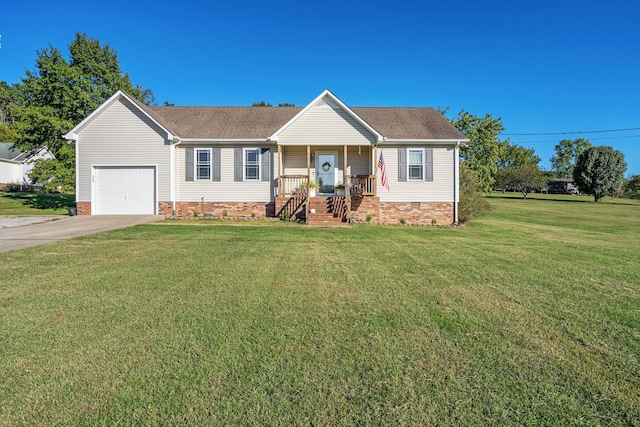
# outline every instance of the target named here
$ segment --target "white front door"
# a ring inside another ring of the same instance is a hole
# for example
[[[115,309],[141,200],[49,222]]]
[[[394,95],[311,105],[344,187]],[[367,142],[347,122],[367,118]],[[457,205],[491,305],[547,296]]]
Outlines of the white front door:
[[[95,167],[95,203],[94,214],[112,215],[125,214],[155,214],[155,167]]]
[[[336,165],[337,155],[334,153],[316,153],[316,172],[317,182],[319,186],[318,194],[333,194],[335,190]]]

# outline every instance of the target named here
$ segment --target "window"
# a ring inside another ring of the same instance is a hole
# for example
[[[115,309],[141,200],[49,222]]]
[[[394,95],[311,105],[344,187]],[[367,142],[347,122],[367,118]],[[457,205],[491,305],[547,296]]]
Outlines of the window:
[[[408,180],[424,180],[424,151],[421,149],[408,149]]]
[[[244,179],[252,181],[260,181],[260,149],[246,148],[244,151],[244,173],[245,171]]]
[[[197,180],[211,180],[211,149],[196,149],[196,159],[195,163],[196,177]]]

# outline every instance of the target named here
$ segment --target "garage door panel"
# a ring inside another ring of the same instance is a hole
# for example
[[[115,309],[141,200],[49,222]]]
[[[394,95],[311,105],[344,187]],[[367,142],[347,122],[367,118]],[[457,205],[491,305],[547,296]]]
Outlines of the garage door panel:
[[[95,167],[95,199],[96,205],[95,214],[155,214],[155,167],[130,167]]]

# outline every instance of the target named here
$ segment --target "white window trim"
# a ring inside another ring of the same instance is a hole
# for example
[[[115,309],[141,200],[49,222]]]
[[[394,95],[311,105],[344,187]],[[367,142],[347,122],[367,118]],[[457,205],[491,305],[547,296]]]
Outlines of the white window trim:
[[[212,181],[212,148],[194,148],[194,181]],[[209,160],[208,164],[209,168],[209,178],[198,178],[198,165],[199,167],[198,158],[198,153],[202,151],[209,151]]]
[[[242,163],[243,171],[243,181],[253,182],[257,182],[261,181],[262,165],[261,166],[262,160],[262,150],[258,147],[244,147],[243,150],[243,159]],[[247,151],[258,151],[257,164],[258,170],[256,178],[247,178],[246,174],[247,160],[246,155]]]
[[[424,148],[407,148],[407,181],[425,181],[426,177],[426,153]],[[411,157],[410,155],[411,151],[418,151],[422,152],[422,164],[421,162],[422,170],[422,178],[412,178],[410,172],[411,160],[410,162]]]

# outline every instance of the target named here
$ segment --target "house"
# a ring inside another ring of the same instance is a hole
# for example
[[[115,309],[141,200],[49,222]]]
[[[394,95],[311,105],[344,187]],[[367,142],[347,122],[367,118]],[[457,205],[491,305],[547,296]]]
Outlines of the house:
[[[155,214],[188,217],[205,214],[218,217],[307,218],[309,222],[370,220],[375,223],[431,224],[434,217],[439,225],[457,222],[459,146],[469,141],[437,111],[431,108],[351,108],[327,89],[305,107],[148,107],[120,90],[67,134],[65,138],[76,145],[77,178],[76,193],[78,215],[113,214]],[[381,181],[380,158],[384,161],[388,190]],[[316,196],[312,194],[312,182],[319,184]],[[344,186],[344,196],[339,190]]]
[[[32,184],[28,174],[33,170],[36,160],[49,160],[54,158],[53,154],[44,146],[28,152],[24,152],[14,147],[12,142],[4,142],[0,144],[0,190],[9,184],[15,184],[19,186],[21,190],[32,189]]]

